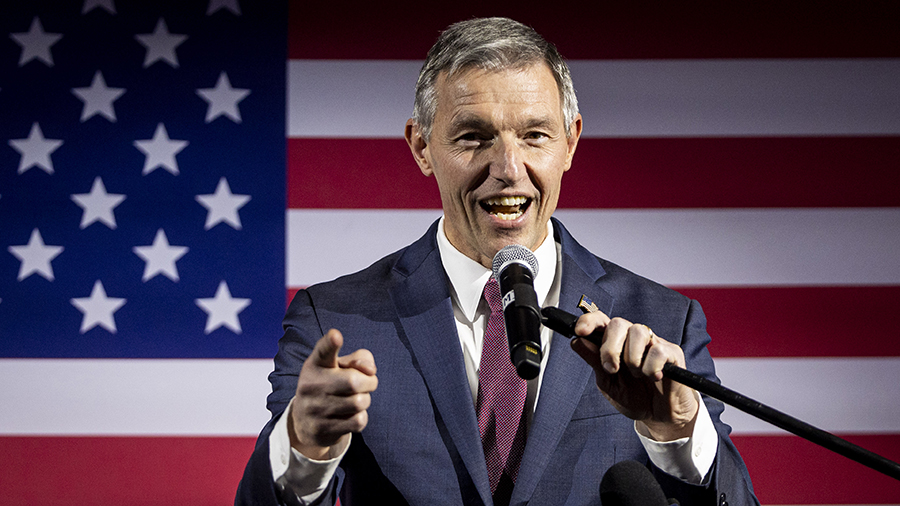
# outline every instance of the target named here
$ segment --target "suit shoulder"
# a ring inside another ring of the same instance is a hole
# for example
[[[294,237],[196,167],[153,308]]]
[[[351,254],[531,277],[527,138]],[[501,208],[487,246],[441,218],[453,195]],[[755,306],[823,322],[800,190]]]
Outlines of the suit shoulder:
[[[617,300],[621,301],[625,299],[631,302],[644,303],[650,302],[664,304],[668,307],[681,307],[686,308],[690,303],[690,299],[659,283],[637,274],[615,263],[598,256],[580,244],[569,232],[562,223],[554,218],[553,221],[556,239],[562,244],[562,251],[565,256],[599,284]]]
[[[616,297],[634,298],[655,304],[664,304],[670,306],[686,306],[690,304],[690,299],[678,292],[661,284],[633,272],[613,262],[594,256],[606,272],[602,280],[609,289],[616,292]]]
[[[322,320],[326,315],[357,315],[378,320],[389,313],[390,288],[395,282],[397,276],[392,267],[401,252],[396,252],[381,259],[362,270],[332,280],[314,284],[297,292],[294,296],[287,310],[283,325],[286,329],[291,326],[304,328],[305,322],[315,321],[318,334],[336,325]]]

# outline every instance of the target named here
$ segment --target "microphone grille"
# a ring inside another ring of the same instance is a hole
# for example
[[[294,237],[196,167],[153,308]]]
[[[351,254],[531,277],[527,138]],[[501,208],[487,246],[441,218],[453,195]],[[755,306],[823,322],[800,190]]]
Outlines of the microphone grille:
[[[519,263],[528,267],[531,272],[533,277],[536,277],[538,272],[538,263],[536,258],[532,251],[522,245],[515,244],[506,246],[497,252],[494,257],[492,263],[493,276],[499,280],[499,273],[511,262]]]
[[[600,484],[600,495],[601,503],[605,506],[668,506],[670,503],[662,489],[650,470],[643,464],[633,460],[626,460],[615,464],[604,474]]]

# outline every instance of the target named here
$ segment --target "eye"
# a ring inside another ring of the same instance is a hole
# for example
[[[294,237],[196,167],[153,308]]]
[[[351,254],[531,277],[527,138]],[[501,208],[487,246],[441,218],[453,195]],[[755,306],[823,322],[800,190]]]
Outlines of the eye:
[[[526,140],[532,143],[540,143],[548,139],[549,139],[549,135],[544,132],[540,131],[531,131],[524,136],[525,140]]]
[[[467,132],[455,138],[455,142],[459,145],[466,148],[479,148],[484,146],[491,141],[491,136],[477,132]]]

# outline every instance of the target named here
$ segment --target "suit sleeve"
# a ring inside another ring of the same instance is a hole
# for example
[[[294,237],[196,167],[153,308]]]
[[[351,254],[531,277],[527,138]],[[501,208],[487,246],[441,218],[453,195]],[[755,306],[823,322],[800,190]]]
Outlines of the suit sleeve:
[[[731,428],[720,420],[725,404],[701,394],[718,435],[718,448],[709,479],[705,487],[692,485],[671,476],[654,467],[653,471],[668,497],[678,498],[682,504],[711,504],[736,506],[741,505],[760,505],[753,491],[747,468],[729,436]],[[688,369],[720,384],[711,356],[707,349],[710,339],[706,329],[706,318],[698,302],[691,300],[687,311],[681,345],[685,355],[686,364]]]
[[[269,436],[277,421],[284,412],[295,392],[300,369],[323,333],[318,322],[309,293],[304,290],[297,293],[288,310],[283,323],[284,335],[279,341],[274,370],[268,377],[273,389],[267,400],[267,407],[273,415],[260,434],[237,491],[235,505],[260,506],[301,504],[290,494],[283,494],[280,486],[274,482],[269,457]],[[314,505],[332,505],[336,503],[338,492],[343,479],[343,471],[339,468],[326,490]]]

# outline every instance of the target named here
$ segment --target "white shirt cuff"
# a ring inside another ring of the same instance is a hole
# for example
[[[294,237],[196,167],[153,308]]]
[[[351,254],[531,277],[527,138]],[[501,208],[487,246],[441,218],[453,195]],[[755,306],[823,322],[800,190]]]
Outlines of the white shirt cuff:
[[[288,417],[291,409],[292,401],[277,422],[269,436],[269,456],[273,479],[279,489],[287,493],[293,493],[299,500],[301,504],[308,504],[319,498],[326,489],[348,449],[350,444],[345,445],[339,455],[334,458],[322,461],[310,459],[291,447],[287,424]]]
[[[651,439],[647,426],[640,422],[635,421],[635,429],[652,463],[661,470],[670,475],[692,484],[701,485],[705,484],[716,455],[718,443],[718,436],[705,405],[698,393],[694,392],[699,404],[697,416],[691,437],[687,437],[667,442],[659,442]]]

